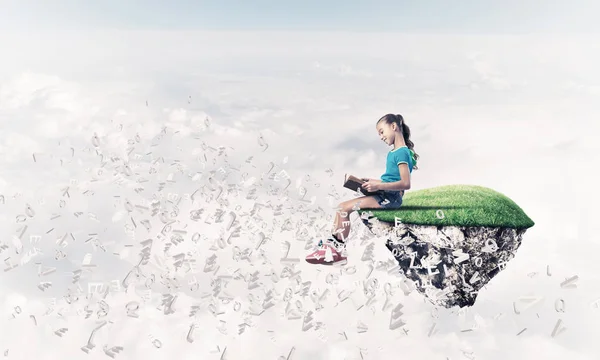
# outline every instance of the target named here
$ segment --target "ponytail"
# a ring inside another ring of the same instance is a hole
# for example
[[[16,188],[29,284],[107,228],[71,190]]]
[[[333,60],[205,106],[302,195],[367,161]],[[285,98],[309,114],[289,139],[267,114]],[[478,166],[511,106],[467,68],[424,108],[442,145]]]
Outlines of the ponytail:
[[[399,114],[395,116],[398,119],[396,123],[398,124],[402,134],[407,147],[409,148],[411,156],[413,163],[413,169],[418,170],[417,161],[419,155],[414,152],[414,144],[410,138],[411,133],[410,129],[403,119],[402,115]]]

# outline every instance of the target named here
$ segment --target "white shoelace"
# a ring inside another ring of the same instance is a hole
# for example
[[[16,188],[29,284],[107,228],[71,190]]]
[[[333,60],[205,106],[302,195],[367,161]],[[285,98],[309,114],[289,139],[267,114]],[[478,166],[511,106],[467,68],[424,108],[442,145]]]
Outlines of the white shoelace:
[[[328,238],[324,241],[322,240],[321,239],[317,245],[318,248],[324,248],[326,245],[330,245],[334,247],[338,252],[343,250],[345,246],[345,244],[338,241],[338,240],[332,238]]]

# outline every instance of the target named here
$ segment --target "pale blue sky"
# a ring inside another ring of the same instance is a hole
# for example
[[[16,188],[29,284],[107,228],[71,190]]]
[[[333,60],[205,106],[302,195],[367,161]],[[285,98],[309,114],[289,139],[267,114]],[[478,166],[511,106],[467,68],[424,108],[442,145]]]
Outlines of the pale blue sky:
[[[56,28],[91,28],[249,30],[313,30],[469,33],[578,32],[597,32],[600,28],[594,15],[599,13],[600,7],[595,0],[561,0],[557,1],[541,0],[461,0],[457,1],[439,0],[406,1],[402,0],[307,0],[297,1],[275,0],[230,0],[208,1],[176,0],[104,0],[100,1],[84,0],[1,0],[0,28],[17,31]]]

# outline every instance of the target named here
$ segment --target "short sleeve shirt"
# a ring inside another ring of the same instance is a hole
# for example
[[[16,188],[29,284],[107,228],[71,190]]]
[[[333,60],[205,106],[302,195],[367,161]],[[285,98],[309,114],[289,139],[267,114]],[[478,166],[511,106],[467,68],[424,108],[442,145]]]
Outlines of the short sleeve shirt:
[[[409,172],[412,173],[413,167],[413,163],[410,151],[407,146],[403,146],[393,150],[388,153],[386,163],[386,171],[381,177],[382,182],[393,182],[401,180],[398,164],[404,163],[408,164]]]

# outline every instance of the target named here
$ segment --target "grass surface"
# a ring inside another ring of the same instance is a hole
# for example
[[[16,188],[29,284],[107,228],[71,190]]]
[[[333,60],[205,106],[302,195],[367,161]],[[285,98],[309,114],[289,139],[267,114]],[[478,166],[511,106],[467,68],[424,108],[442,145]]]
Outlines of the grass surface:
[[[501,193],[485,187],[470,185],[449,185],[409,192],[405,194],[401,208],[397,209],[359,209],[360,214],[371,211],[375,217],[381,221],[394,223],[397,216],[405,224],[426,225],[459,226],[478,226],[515,228],[519,229],[532,227],[534,223],[516,203]]]

